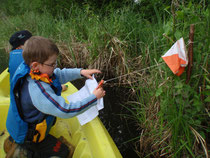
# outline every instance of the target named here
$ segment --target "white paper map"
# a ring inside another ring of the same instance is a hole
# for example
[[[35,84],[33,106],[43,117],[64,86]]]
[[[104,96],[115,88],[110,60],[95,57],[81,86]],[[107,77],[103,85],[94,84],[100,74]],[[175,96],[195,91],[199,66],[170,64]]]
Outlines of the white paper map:
[[[72,101],[70,102],[78,101],[82,99],[87,97],[88,95],[92,94],[93,90],[98,86],[98,84],[93,75],[93,80],[89,79],[86,80],[85,84],[78,92],[74,93],[73,94],[68,96],[67,98],[69,102]],[[97,105],[92,107],[81,114],[77,116],[78,119],[81,125],[83,125],[89,122],[95,118],[99,113],[98,111],[104,108],[103,98],[97,100]]]

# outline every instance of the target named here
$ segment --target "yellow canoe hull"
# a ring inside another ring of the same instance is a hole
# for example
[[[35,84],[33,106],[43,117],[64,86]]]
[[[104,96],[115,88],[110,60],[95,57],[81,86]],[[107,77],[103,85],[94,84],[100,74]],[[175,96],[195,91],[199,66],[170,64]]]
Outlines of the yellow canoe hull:
[[[75,146],[75,150],[73,158],[122,158],[122,155],[120,153],[113,140],[107,131],[103,124],[98,117],[86,124],[82,126],[79,123],[76,117],[67,119],[56,118],[58,119],[54,127],[52,128],[50,133],[56,137],[63,136],[72,144]],[[9,134],[6,130],[6,119],[10,101],[9,96],[9,74],[6,69],[0,76],[0,158],[5,157],[5,154],[3,148],[3,143]],[[65,99],[69,95],[77,91],[77,89],[70,83],[68,83],[68,90],[62,93],[62,95]]]

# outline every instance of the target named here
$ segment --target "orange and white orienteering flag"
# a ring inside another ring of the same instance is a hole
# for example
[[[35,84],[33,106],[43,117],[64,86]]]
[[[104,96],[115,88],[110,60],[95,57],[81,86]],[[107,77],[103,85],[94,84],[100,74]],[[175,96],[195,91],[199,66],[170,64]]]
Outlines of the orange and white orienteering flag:
[[[186,50],[184,40],[182,37],[181,39],[180,39],[165,53],[162,57],[165,62],[175,75],[180,76],[184,71],[184,70],[188,63],[188,59],[186,54]]]

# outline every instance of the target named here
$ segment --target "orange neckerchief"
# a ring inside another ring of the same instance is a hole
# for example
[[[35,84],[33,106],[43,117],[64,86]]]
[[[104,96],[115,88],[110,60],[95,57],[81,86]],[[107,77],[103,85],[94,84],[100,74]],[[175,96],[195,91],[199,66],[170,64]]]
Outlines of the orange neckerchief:
[[[39,80],[43,81],[44,82],[51,84],[53,82],[52,79],[51,80],[47,74],[40,74],[36,73],[38,74],[34,73],[31,69],[29,75],[30,75],[32,79]]]

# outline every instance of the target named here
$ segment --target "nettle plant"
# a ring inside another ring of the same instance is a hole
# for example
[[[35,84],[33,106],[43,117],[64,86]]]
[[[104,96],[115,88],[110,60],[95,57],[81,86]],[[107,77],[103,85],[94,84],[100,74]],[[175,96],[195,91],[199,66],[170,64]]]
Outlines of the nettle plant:
[[[194,157],[198,154],[200,149],[197,145],[201,142],[203,149],[206,150],[205,134],[208,129],[207,122],[205,114],[205,106],[201,99],[201,94],[197,91],[196,87],[192,87],[179,78],[174,78],[167,85],[168,89],[158,89],[155,94],[160,97],[161,107],[159,113],[159,117],[163,117],[159,120],[164,120],[164,122],[167,122],[167,126],[171,131],[171,144],[172,148],[173,156],[180,156],[187,153]]]

